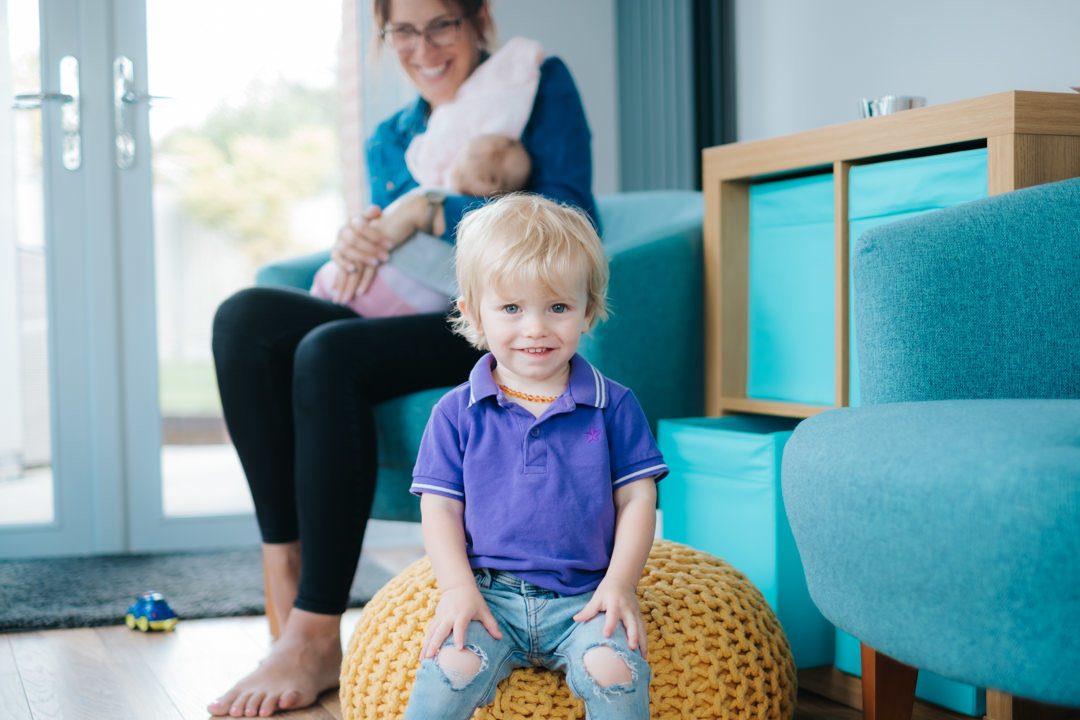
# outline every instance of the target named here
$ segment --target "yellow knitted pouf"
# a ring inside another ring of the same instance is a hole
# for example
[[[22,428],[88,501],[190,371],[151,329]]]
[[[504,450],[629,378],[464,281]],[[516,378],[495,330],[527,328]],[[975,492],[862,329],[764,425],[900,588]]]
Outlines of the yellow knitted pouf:
[[[655,542],[639,586],[639,598],[646,623],[652,680],[650,687],[650,718],[666,720],[749,719],[791,719],[795,709],[796,679],[794,662],[782,626],[760,592],[744,575],[719,558],[670,541]],[[439,599],[435,580],[426,557],[413,564],[382,588],[365,607],[346,651],[341,674],[340,697],[345,720],[392,720],[402,718],[416,673],[422,641]],[[499,685],[495,701],[475,714],[475,720],[539,720],[584,719],[584,704],[570,693],[562,674],[545,670],[517,670]]]

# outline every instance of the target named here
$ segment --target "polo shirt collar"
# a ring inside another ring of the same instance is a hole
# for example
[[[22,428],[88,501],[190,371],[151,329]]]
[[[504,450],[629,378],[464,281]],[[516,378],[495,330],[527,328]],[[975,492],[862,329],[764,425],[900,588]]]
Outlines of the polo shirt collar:
[[[609,401],[607,379],[579,354],[575,353],[570,362],[571,367],[570,371],[569,386],[570,396],[576,405],[590,405],[602,409],[606,407]],[[489,352],[482,356],[470,373],[469,379],[470,387],[469,407],[485,398],[498,396],[498,389],[491,373],[496,364],[494,356]]]

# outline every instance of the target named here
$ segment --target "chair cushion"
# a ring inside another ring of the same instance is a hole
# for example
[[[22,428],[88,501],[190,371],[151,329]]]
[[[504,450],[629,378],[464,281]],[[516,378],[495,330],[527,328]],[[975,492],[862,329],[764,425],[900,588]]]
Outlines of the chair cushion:
[[[782,466],[783,498],[803,561],[812,598],[829,621],[875,648],[901,661],[954,679],[1052,703],[1080,705],[1080,646],[1074,632],[1080,608],[1080,400],[948,400],[845,408],[824,413],[800,423],[787,445]]]
[[[372,517],[387,520],[416,522],[420,520],[419,499],[408,492],[412,482],[412,472],[421,439],[432,410],[442,396],[452,388],[444,387],[420,391],[386,401],[375,406],[374,411],[377,430],[377,448],[379,463],[379,471],[372,508]]]
[[[638,592],[647,629],[650,667],[653,677],[650,686],[650,717],[664,720],[727,718],[780,720],[794,716],[796,689],[795,666],[782,628],[760,591],[742,574],[720,559],[677,543],[659,540],[653,547]],[[415,675],[426,627],[434,615],[439,596],[430,563],[424,558],[410,566],[381,590],[364,609],[344,656],[340,687],[341,704],[345,720],[390,720],[403,717]],[[477,720],[536,718],[551,720],[584,718],[584,705],[572,696],[561,673],[532,668],[515,671],[499,685],[495,701],[475,714]]]
[[[655,432],[658,418],[701,415],[704,392],[702,317],[702,193],[695,191],[645,191],[598,196],[597,201],[604,228],[603,242],[610,261],[609,318],[582,339],[579,352],[607,376],[630,387],[641,404]]]

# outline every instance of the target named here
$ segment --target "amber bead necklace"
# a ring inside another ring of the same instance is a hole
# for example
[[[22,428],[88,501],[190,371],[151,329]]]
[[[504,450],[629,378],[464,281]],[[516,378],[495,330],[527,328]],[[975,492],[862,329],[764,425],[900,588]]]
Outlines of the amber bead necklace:
[[[537,395],[521,392],[510,388],[504,385],[500,384],[498,386],[502,391],[508,395],[528,401],[539,403],[550,404],[556,400],[559,396],[549,396]]]

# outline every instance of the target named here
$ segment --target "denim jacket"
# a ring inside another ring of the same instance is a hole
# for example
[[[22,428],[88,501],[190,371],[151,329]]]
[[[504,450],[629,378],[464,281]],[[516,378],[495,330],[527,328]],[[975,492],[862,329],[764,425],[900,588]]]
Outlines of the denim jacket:
[[[531,116],[520,139],[531,156],[533,168],[525,190],[543,195],[555,201],[575,205],[586,211],[599,231],[599,219],[592,190],[591,137],[580,96],[568,68],[559,58],[549,57],[541,65],[539,85]],[[382,208],[418,185],[406,166],[405,152],[414,136],[426,130],[429,105],[422,96],[380,124],[365,145],[372,203]],[[443,238],[453,243],[457,225],[464,212],[487,201],[479,198],[449,195],[443,203],[447,229]]]

